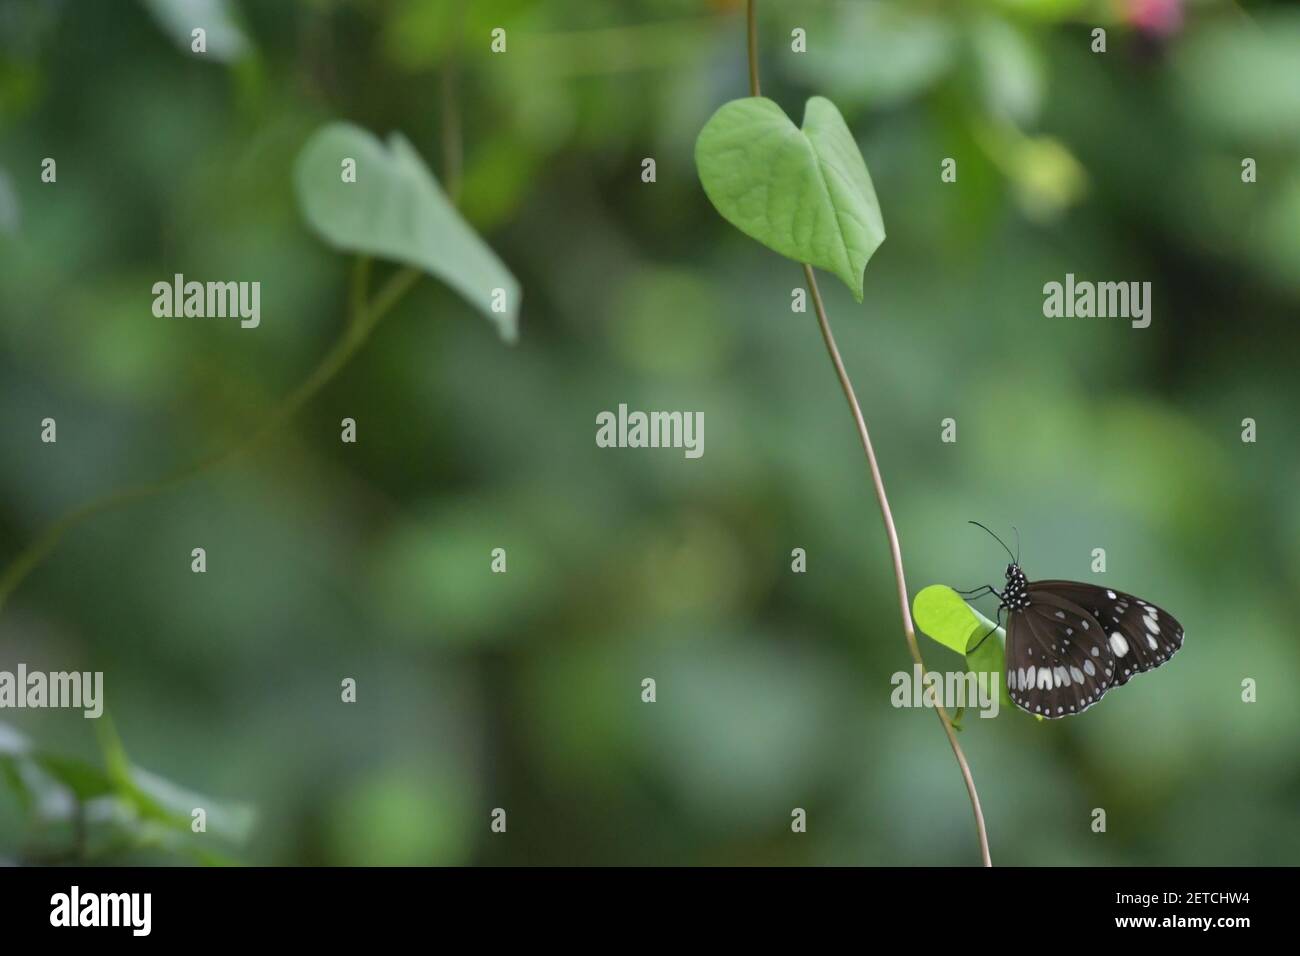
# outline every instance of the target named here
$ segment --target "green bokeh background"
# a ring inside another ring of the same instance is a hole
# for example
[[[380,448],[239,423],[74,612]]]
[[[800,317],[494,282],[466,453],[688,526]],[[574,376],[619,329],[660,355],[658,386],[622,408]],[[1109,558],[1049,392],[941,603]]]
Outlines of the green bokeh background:
[[[0,613],[0,667],[102,670],[115,724],[134,762],[187,788],[257,809],[252,836],[221,851],[252,864],[969,864],[979,859],[965,790],[934,715],[890,707],[891,674],[909,668],[883,532],[857,439],[811,315],[790,312],[801,270],[730,229],[708,204],[693,169],[694,136],[718,104],[746,93],[743,4],[732,0],[231,3],[248,48],[228,61],[193,56],[157,13],[186,3],[0,1],[0,161],[10,218],[0,241],[0,560],[6,563],[63,511],[114,487],[159,476],[254,429],[332,345],[345,315],[349,262],[310,234],[294,205],[291,165],[310,132],[334,118],[405,135],[444,178],[449,123],[463,139],[462,209],[524,285],[520,344],[508,349],[474,310],[431,279],[421,283],[331,386],[258,452],[175,491],[98,517],[72,533]],[[1292,864],[1300,862],[1300,662],[1297,323],[1300,290],[1300,11],[1286,4],[1181,3],[1182,25],[1163,33],[1140,14],[1151,4],[1027,0],[933,3],[848,1],[760,3],[764,92],[798,118],[807,95],[828,94],[844,113],[872,172],[890,236],[868,266],[864,305],[827,277],[827,307],[872,430],[899,527],[910,587],[999,583],[1005,555],[967,520],[1020,529],[1029,576],[1096,579],[1167,606],[1187,629],[1185,650],[1081,718],[1041,724],[1018,712],[967,721],[961,737],[982,795],[995,862],[1007,864]],[[262,327],[153,317],[151,284],[173,275],[262,282]],[[706,455],[595,447],[595,414],[618,407],[703,411]],[[1153,323],[1042,317],[1042,285],[1065,276],[1153,283]],[[70,839],[65,813],[33,818],[12,788],[0,791],[0,859],[22,862]],[[49,751],[101,763],[92,723],[65,711],[4,711],[1,722]],[[177,854],[127,846],[102,860],[173,863]],[[925,640],[930,667],[960,667],[960,658]],[[508,53],[489,53],[489,30],[507,28]],[[508,834],[489,833],[492,808],[508,809]],[[338,441],[343,416],[358,420],[358,444]],[[39,182],[42,157],[57,158],[58,184]],[[58,419],[58,444],[38,440],[43,417]],[[494,547],[508,550],[508,574],[489,573]],[[358,680],[358,703],[339,702],[342,678]],[[790,833],[792,808],[807,809],[808,833]],[[1108,28],[1108,52],[1088,50],[1096,25]],[[190,573],[190,549],[203,546],[209,571]],[[807,574],[790,573],[793,547],[807,549]],[[958,183],[940,182],[942,158],[957,159]],[[1257,160],[1258,183],[1241,183],[1242,157]],[[658,703],[641,703],[642,678],[657,679]],[[790,51],[793,28],[807,30],[809,53]],[[1107,549],[1106,575],[1089,570],[1094,547]],[[939,441],[945,417],[958,420],[958,442]],[[1244,417],[1258,421],[1258,443],[1240,441]],[[1241,702],[1242,679],[1258,681],[1258,703]],[[640,182],[645,156],[657,159],[657,182]],[[1107,833],[1089,829],[1095,807],[1107,809]]]

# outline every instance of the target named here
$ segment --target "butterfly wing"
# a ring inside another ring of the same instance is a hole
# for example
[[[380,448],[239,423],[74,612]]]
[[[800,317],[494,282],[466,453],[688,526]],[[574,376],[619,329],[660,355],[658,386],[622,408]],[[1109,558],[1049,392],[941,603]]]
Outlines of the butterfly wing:
[[[1112,685],[1116,671],[1116,660],[1100,624],[1087,610],[1054,594],[1032,595],[1029,606],[1012,612],[1008,622],[1006,650],[1008,693],[1014,703],[1028,712],[1054,719],[1080,713],[1097,702]]]
[[[1184,633],[1182,626],[1172,615],[1155,605],[1125,593],[1089,584],[1064,581],[1043,581],[1030,584],[1029,593],[1031,601],[1046,595],[1056,596],[1087,610],[1102,626],[1116,661],[1115,686],[1124,684],[1135,675],[1155,668],[1166,662],[1183,645]]]

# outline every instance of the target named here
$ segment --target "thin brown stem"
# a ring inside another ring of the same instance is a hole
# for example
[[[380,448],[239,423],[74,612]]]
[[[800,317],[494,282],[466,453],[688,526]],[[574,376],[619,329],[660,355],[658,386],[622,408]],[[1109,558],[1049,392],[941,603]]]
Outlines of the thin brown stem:
[[[804,273],[814,305],[822,337],[854,419],[868,463],[877,500],[885,527],[894,573],[904,633],[911,656],[924,675],[925,667],[916,638],[910,608],[899,539],[879,466],[862,411],[834,338],[812,267],[804,263]],[[984,819],[974,779],[946,710],[936,700],[935,708],[960,769],[974,813],[983,865],[992,866]],[[754,97],[760,94],[756,33],[756,0],[749,0],[747,11],[750,92]]]
[[[462,126],[459,101],[460,44],[463,26],[463,10],[458,10],[453,28],[452,46],[448,52],[443,66],[441,82],[441,140],[443,159],[442,180],[444,189],[454,205],[459,201],[463,164],[463,149]]]
[[[904,632],[911,656],[924,675],[926,670],[916,637],[910,610],[899,539],[878,463],[861,408],[832,333],[813,270],[805,263],[804,269],[824,342],[851,411],[866,455],[876,496],[886,531],[893,567]],[[959,766],[971,803],[976,823],[982,861],[985,866],[992,866],[982,809],[971,770],[958,741],[950,718],[945,709],[936,701],[935,708]]]
[[[756,6],[757,0],[748,0],[747,13],[747,41],[750,96],[757,97],[761,95],[757,41],[757,23]]]

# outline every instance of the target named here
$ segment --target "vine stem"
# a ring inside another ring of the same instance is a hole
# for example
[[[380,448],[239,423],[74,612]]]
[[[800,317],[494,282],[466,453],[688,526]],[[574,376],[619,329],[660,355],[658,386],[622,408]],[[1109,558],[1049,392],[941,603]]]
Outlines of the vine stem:
[[[747,46],[750,96],[759,97],[761,93],[759,70],[757,35],[757,15],[756,8],[757,0],[747,0]]]
[[[0,572],[0,612],[22,581],[44,561],[69,531],[102,512],[173,489],[248,452],[288,421],[338,374],[364,344],[379,321],[385,317],[418,280],[421,274],[416,268],[404,267],[394,272],[373,298],[367,302],[371,265],[369,256],[357,257],[348,298],[348,317],[342,334],[310,375],[273,410],[267,420],[243,442],[201,459],[161,479],[116,490],[69,511],[48,526]],[[444,183],[453,203],[457,200],[462,169],[463,147],[456,81],[455,50],[443,79],[443,104],[440,133],[443,145]]]
[[[803,267],[813,300],[822,336],[853,416],[868,462],[877,499],[886,531],[892,561],[905,637],[911,655],[923,675],[926,671],[916,637],[910,610],[899,539],[879,466],[860,405],[834,339],[812,268],[805,263]],[[958,740],[946,709],[936,701],[935,708],[960,769],[974,813],[983,866],[992,866],[985,823],[979,797],[970,767]]]
[[[450,32],[453,40],[447,53],[441,80],[441,136],[443,155],[443,188],[453,204],[458,203],[462,176],[463,154],[463,136],[458,91],[460,67],[460,44],[464,29],[465,8],[458,4],[455,9]]]
[[[813,269],[805,263],[803,268],[824,343],[854,419],[870,470],[872,481],[888,540],[904,632],[910,655],[924,675],[925,666],[916,638],[909,602],[899,538],[880,469],[861,407],[833,335]],[[946,709],[936,700],[935,709],[956,759],[968,793],[974,815],[983,866],[992,866],[984,817],[973,776]],[[747,0],[747,25],[750,95],[760,96],[756,33],[756,0]]]
[[[0,572],[0,610],[25,578],[44,561],[68,532],[96,515],[138,500],[167,492],[250,451],[288,421],[340,371],[368,339],[375,326],[397,303],[420,277],[420,271],[407,267],[394,272],[370,303],[365,302],[370,262],[362,256],[355,266],[348,321],[342,335],[309,376],[274,409],[262,425],[243,441],[199,460],[161,479],[116,490],[71,510],[49,525]]]

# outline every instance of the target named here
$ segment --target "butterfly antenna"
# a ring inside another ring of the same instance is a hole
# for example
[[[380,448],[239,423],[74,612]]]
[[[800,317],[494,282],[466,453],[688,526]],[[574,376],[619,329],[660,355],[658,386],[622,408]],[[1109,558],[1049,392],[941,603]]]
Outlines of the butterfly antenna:
[[[1018,528],[1013,525],[1013,531],[1015,531],[1017,545],[1016,549],[1015,563],[1019,566],[1020,538]]]
[[[1007,552],[1016,564],[1018,564],[1018,556],[1013,554],[1004,542],[994,533],[990,529],[978,522],[974,520],[967,522],[984,530],[994,538]]]

